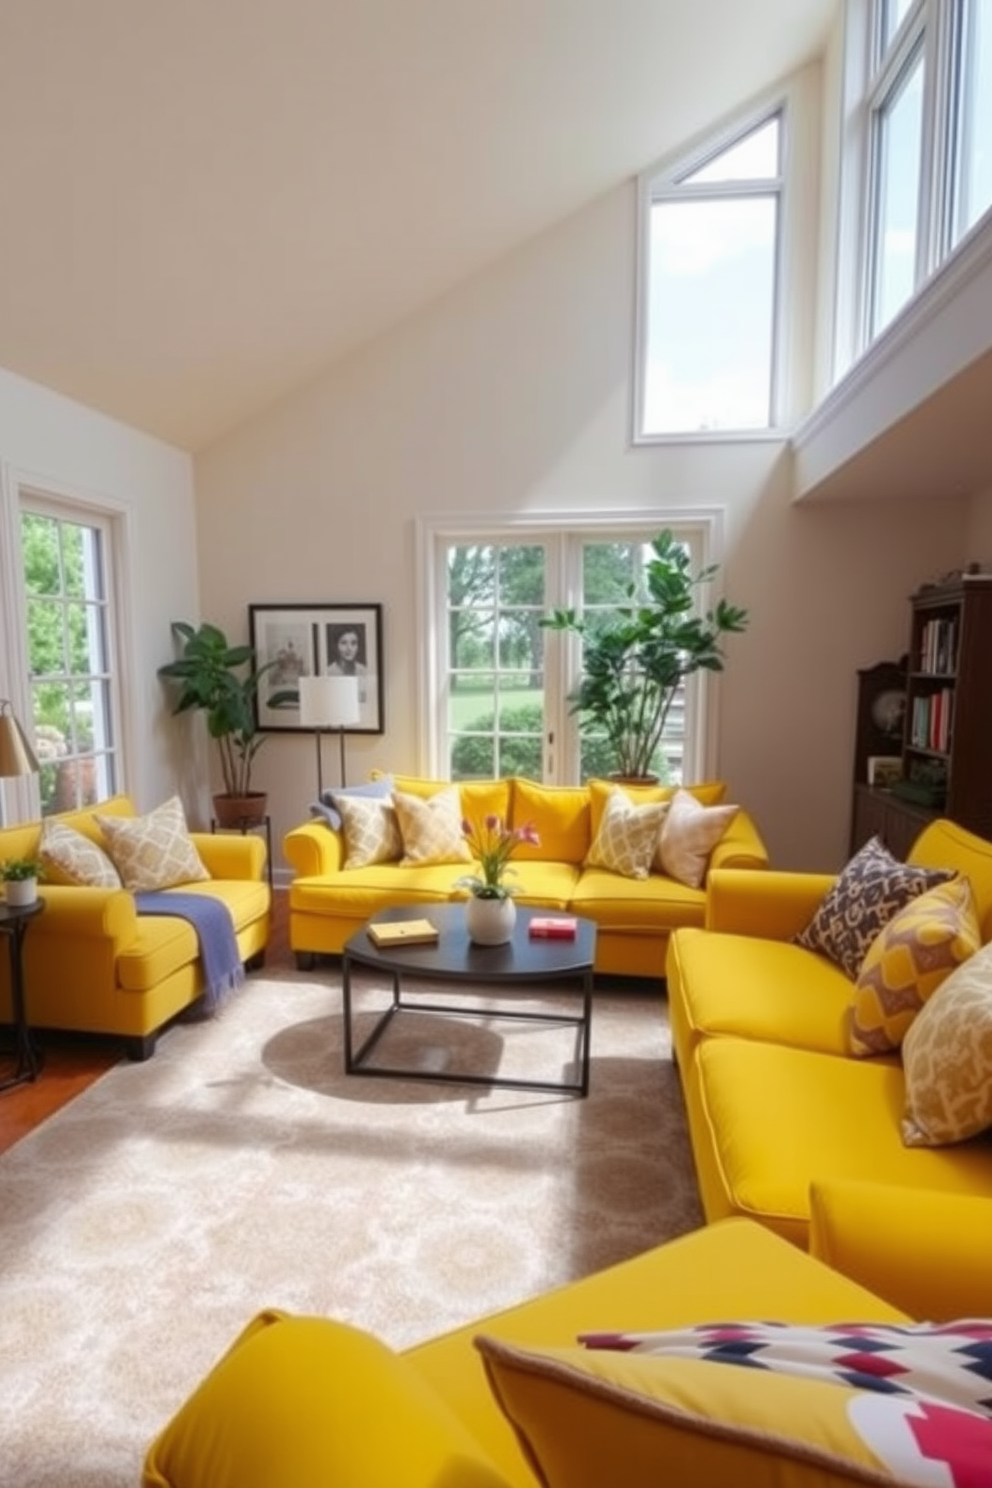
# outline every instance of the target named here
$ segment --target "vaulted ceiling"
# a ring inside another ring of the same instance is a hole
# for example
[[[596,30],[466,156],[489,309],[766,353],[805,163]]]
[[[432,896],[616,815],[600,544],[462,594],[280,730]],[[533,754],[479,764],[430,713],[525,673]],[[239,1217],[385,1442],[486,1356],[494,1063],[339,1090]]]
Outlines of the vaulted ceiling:
[[[399,0],[0,0],[0,365],[192,451],[206,445],[500,256],[656,160],[819,52],[837,0]]]

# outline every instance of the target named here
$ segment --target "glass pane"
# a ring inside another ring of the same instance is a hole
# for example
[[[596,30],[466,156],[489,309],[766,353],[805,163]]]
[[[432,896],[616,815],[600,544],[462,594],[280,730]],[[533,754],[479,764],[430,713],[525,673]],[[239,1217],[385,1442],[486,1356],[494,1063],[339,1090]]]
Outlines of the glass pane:
[[[583,608],[599,605],[620,605],[628,602],[628,590],[635,577],[635,549],[629,544],[588,543],[583,548]]]
[[[454,781],[465,779],[491,779],[496,777],[495,748],[494,740],[490,737],[453,737],[449,739],[449,778]]]
[[[450,679],[448,715],[448,727],[452,732],[491,730],[494,716],[496,693],[495,679],[491,673],[481,673],[471,676],[453,674]]]
[[[494,658],[495,624],[493,616],[463,611],[449,615],[451,666],[461,669],[492,669]]]
[[[39,601],[28,601],[27,610],[28,662],[31,675],[35,677],[64,676],[67,670],[67,659],[65,651],[65,635],[63,625],[63,606],[59,603],[51,600]]]
[[[887,325],[914,292],[922,135],[923,59],[919,54],[900,80],[899,85],[875,117],[875,159],[877,175],[874,203],[874,264],[871,330],[874,336]]]
[[[956,142],[956,187],[953,240],[956,244],[992,204],[992,11],[987,0],[971,0],[966,4],[963,24]]]
[[[767,180],[778,176],[780,167],[780,118],[776,116],[693,173],[683,178],[680,184],[710,184],[718,182],[758,180]]]
[[[499,741],[498,763],[496,769],[498,779],[518,775],[537,780],[542,779],[542,749],[540,736],[530,737],[501,737]]]
[[[888,48],[896,34],[903,20],[913,5],[913,0],[883,0],[882,45],[883,51]]]
[[[774,195],[714,200],[661,202],[652,206],[644,422],[646,433],[668,433],[765,428],[770,424],[776,245],[777,199]]]
[[[531,605],[543,607],[545,602],[545,558],[543,546],[521,546],[501,549],[499,557],[499,571],[498,600],[503,605]]]

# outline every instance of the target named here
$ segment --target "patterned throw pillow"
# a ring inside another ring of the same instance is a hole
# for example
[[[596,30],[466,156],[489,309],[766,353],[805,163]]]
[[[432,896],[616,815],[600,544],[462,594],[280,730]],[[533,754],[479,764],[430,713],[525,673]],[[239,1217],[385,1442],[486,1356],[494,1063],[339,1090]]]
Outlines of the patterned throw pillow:
[[[688,790],[678,789],[673,797],[662,828],[655,859],[655,869],[691,888],[699,888],[704,879],[711,850],[721,839],[740,809],[736,804],[705,806]]]
[[[857,979],[850,1028],[850,1051],[858,1056],[882,1053],[899,1047],[918,1012],[952,971],[977,951],[982,941],[969,880],[960,876],[921,895],[911,901],[889,921],[869,947]]]
[[[659,802],[634,804],[622,789],[613,788],[602,812],[598,833],[586,859],[587,866],[603,868],[629,878],[644,879],[649,875],[668,804]]]
[[[992,944],[988,944],[952,973],[922,1009],[906,1034],[901,1051],[905,1078],[905,1107],[902,1125],[903,1139],[907,1146],[936,1146],[967,1140],[992,1126]]]
[[[134,892],[160,890],[190,882],[206,880],[210,877],[189,835],[181,802],[177,795],[145,815],[130,817],[95,816],[95,820],[106,838],[110,855],[125,887]]]
[[[121,888],[121,879],[113,863],[101,847],[83,834],[54,818],[48,818],[43,822],[39,846],[39,856],[48,877],[54,883],[109,888]]]
[[[341,818],[345,841],[345,869],[366,867],[378,863],[399,861],[403,848],[397,817],[391,800],[360,796],[352,796],[337,791],[333,796],[334,805]]]
[[[404,854],[401,862],[405,865],[418,865],[471,862],[471,853],[463,833],[459,789],[454,785],[425,799],[399,791],[393,792],[393,801],[399,822]]]
[[[954,877],[954,870],[932,869],[906,864],[895,858],[877,837],[873,837],[852,857],[824,898],[810,922],[794,939],[795,944],[823,955],[841,967],[852,982],[857,979],[866,954],[874,939],[900,909],[923,892]]]

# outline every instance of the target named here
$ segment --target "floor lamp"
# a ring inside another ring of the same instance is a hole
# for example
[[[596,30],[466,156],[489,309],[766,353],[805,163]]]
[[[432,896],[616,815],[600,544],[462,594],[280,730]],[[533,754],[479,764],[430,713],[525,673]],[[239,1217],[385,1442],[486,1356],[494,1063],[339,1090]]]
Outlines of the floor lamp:
[[[321,735],[324,731],[338,730],[340,738],[340,783],[343,788],[346,784],[345,729],[360,722],[359,680],[352,676],[301,677],[299,684],[301,727],[315,730],[317,762],[318,800],[323,795]]]
[[[12,705],[8,700],[0,699],[0,778],[20,777],[38,773],[40,766],[35,754],[14,714]]]

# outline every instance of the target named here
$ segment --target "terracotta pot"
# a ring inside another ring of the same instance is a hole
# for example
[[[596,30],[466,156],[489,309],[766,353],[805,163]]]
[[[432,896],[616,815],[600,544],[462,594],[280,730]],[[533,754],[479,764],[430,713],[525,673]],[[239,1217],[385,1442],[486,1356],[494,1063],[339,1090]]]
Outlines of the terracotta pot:
[[[213,797],[214,814],[217,824],[223,828],[244,829],[248,827],[260,825],[265,819],[267,807],[267,792],[252,792],[244,796],[236,796],[225,794],[218,794]]]
[[[516,918],[516,907],[513,898],[495,899],[472,896],[466,901],[466,926],[470,940],[483,945],[495,945],[508,943],[512,939]]]

